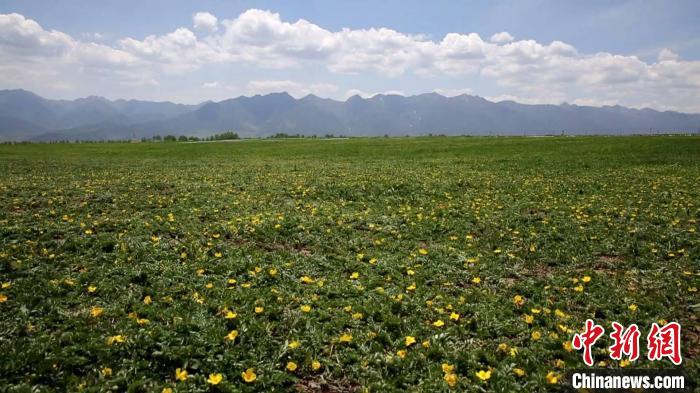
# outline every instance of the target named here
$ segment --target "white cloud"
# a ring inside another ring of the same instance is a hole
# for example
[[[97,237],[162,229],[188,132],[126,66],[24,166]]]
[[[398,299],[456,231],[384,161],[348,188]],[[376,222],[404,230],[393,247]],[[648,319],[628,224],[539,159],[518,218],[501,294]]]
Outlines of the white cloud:
[[[200,30],[207,32],[212,32],[218,30],[218,21],[217,17],[210,13],[206,12],[198,12],[193,15],[193,25],[195,29]]]
[[[515,39],[512,35],[507,32],[503,31],[505,32],[501,32],[494,34],[490,37],[490,41],[496,43],[501,44],[511,42]]]
[[[680,59],[679,55],[670,50],[670,49],[665,48],[660,51],[660,52],[658,56],[658,61],[662,62],[663,61],[677,61]]]
[[[314,67],[332,73],[394,78],[407,74],[423,78],[439,77],[461,81],[463,77],[477,78],[492,85],[523,102],[553,102],[591,100],[633,106],[648,103],[678,110],[700,112],[700,61],[683,60],[669,49],[661,50],[656,63],[648,63],[635,56],[607,53],[581,54],[572,45],[559,41],[544,44],[533,40],[516,40],[507,32],[495,33],[487,42],[477,33],[448,33],[438,41],[385,28],[327,30],[307,20],[284,21],[279,14],[263,10],[251,9],[233,18],[219,22],[216,16],[202,12],[193,15],[193,24],[199,35],[184,26],[164,35],[151,35],[141,39],[125,37],[110,45],[78,40],[60,31],[43,29],[38,23],[19,14],[0,15],[0,83],[5,86],[25,81],[39,85],[43,83],[57,86],[61,83],[88,86],[98,79],[124,85],[136,83],[153,84],[162,75],[191,73],[211,64],[245,64],[274,69]],[[286,89],[296,95],[314,94],[339,95],[337,86],[326,83],[306,85],[283,79],[251,81],[244,89],[250,93]]]

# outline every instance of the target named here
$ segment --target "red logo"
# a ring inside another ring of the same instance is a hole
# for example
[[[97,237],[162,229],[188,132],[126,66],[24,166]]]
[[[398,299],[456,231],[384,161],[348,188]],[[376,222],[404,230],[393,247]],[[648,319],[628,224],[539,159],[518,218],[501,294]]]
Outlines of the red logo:
[[[583,349],[583,358],[585,363],[589,366],[593,366],[592,347],[595,343],[605,331],[603,327],[594,323],[590,318],[586,322],[586,326],[585,331],[581,334],[577,334],[573,337],[572,344],[573,348],[577,350]]]
[[[680,347],[680,336],[681,326],[676,322],[671,322],[660,328],[656,323],[652,323],[651,329],[647,337],[648,347],[648,360],[660,360],[665,357],[671,360],[675,365],[679,365],[682,361]]]
[[[682,364],[681,345],[681,325],[676,322],[671,322],[661,327],[656,323],[652,323],[651,328],[647,336],[647,357],[651,362],[668,358],[674,365]],[[617,322],[612,322],[613,331],[609,334],[614,343],[609,347],[610,357],[615,360],[621,360],[625,354],[631,362],[636,361],[640,354],[639,346],[640,330],[635,323],[626,328]],[[594,364],[592,352],[592,348],[600,337],[604,334],[605,330],[602,326],[598,325],[592,320],[588,318],[583,332],[574,335],[572,339],[572,345],[574,349],[579,350],[583,349],[583,362],[590,367]]]

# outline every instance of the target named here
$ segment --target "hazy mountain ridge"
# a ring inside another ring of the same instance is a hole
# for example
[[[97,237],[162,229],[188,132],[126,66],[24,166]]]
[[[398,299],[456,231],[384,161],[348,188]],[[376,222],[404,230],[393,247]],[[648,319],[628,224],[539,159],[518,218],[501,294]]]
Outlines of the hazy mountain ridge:
[[[571,105],[528,105],[507,101],[495,103],[477,96],[466,95],[447,97],[432,93],[413,96],[379,95],[365,99],[355,95],[343,102],[310,95],[297,100],[286,93],[274,93],[263,96],[241,97],[193,105],[132,100],[113,100],[92,96],[75,100],[49,100],[24,90],[2,90],[0,94],[0,140],[78,140],[125,139],[167,134],[204,136],[216,132],[234,130],[243,136],[264,136],[280,132],[291,134],[320,135],[329,133],[357,136],[380,135],[468,134],[489,135],[558,134],[562,132],[571,133],[621,134],[659,132],[698,132],[700,128],[700,115],[627,108],[619,106],[594,107]]]

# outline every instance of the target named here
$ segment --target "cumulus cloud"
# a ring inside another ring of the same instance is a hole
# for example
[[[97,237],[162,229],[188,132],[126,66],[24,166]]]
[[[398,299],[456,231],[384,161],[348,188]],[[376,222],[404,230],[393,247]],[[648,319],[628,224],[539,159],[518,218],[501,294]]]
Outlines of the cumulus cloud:
[[[662,61],[676,61],[680,59],[679,55],[670,50],[670,49],[665,48],[660,51],[660,52],[658,56],[658,60],[661,62]]]
[[[512,35],[507,32],[503,31],[505,32],[501,32],[494,34],[490,37],[490,41],[495,43],[499,43],[499,44],[511,42],[515,39]]]
[[[218,30],[218,21],[217,17],[210,13],[206,12],[198,12],[193,15],[193,24],[194,28],[200,30],[208,32],[212,32]]]
[[[38,23],[19,14],[0,15],[0,54],[2,58],[0,82],[11,80],[49,79],[57,73],[46,65],[46,58],[59,66],[66,66],[64,75],[75,74],[72,83],[79,83],[82,74],[127,81],[156,81],[161,74],[187,74],[211,64],[244,64],[273,69],[316,67],[329,73],[367,75],[392,79],[408,74],[423,78],[437,77],[459,80],[465,77],[481,79],[523,102],[539,102],[587,100],[614,102],[632,106],[650,103],[679,110],[700,112],[700,61],[683,60],[668,48],[661,51],[656,62],[645,62],[637,57],[604,52],[589,54],[581,53],[572,45],[559,41],[543,43],[532,40],[517,40],[507,32],[500,32],[485,40],[477,33],[449,33],[437,40],[384,28],[328,30],[307,20],[286,21],[278,14],[267,10],[250,9],[231,19],[218,20],[212,13],[200,12],[192,17],[197,34],[183,26],[169,33],[141,38],[124,37],[112,45],[80,41],[63,32],[45,29]],[[246,88],[250,92],[286,89],[297,95],[319,92],[337,91],[330,85],[313,87],[288,80],[252,81]]]

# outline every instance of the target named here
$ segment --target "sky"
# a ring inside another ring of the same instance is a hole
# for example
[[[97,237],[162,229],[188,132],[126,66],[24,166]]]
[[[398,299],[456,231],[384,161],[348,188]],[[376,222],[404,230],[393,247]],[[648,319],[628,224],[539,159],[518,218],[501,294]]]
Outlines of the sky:
[[[308,94],[342,100],[356,94],[366,97],[381,93],[409,95],[434,92],[449,96],[461,94],[478,95],[494,101],[510,100],[534,104],[622,105],[632,107],[700,113],[700,0],[654,1],[405,1],[319,1],[152,0],[146,1],[0,0],[0,89],[24,88],[48,98],[72,99],[92,95],[107,97],[193,103],[285,91],[298,98]]]

